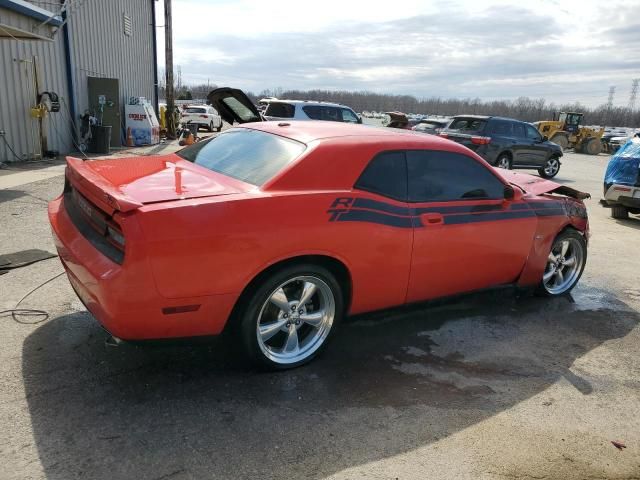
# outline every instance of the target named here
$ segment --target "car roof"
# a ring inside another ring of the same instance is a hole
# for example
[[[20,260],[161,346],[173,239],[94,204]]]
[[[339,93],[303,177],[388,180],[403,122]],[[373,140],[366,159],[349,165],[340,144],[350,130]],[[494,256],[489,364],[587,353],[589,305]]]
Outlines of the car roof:
[[[280,99],[272,100],[268,103],[287,103],[292,104],[313,105],[332,106],[336,107],[340,107],[351,108],[342,104],[336,103],[319,101],[307,100],[296,100]]]
[[[511,121],[523,123],[527,123],[520,120],[515,119],[506,117],[487,115],[457,115],[453,117],[453,119],[466,118],[484,120],[494,119],[497,120]]]
[[[328,121],[293,121],[271,121],[247,123],[238,126],[237,128],[247,128],[271,133],[295,140],[306,144],[317,140],[336,139],[348,137],[358,137],[364,142],[379,142],[382,138],[386,144],[396,142],[400,144],[415,143],[417,147],[437,149],[440,145],[459,145],[448,140],[435,136],[428,136],[409,130]]]

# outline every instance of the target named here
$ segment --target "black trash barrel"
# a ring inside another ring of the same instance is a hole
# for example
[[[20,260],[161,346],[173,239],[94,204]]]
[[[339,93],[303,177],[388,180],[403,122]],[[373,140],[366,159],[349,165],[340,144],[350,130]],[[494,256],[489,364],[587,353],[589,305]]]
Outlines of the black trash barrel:
[[[91,153],[110,154],[110,144],[111,132],[112,126],[102,126],[93,125],[91,128],[91,137],[88,150]]]
[[[193,137],[196,137],[198,132],[199,124],[192,123],[188,123],[184,126],[195,136]]]

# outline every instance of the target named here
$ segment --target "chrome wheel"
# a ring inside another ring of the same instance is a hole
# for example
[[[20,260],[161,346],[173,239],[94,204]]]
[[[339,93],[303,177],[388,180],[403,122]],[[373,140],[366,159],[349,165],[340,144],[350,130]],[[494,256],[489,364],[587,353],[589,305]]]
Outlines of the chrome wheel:
[[[577,238],[569,237],[560,238],[555,242],[548,257],[547,263],[543,277],[543,285],[545,290],[552,295],[558,295],[566,292],[572,288],[581,274],[585,258],[585,253],[583,244]]]
[[[504,169],[510,169],[510,160],[507,156],[503,156],[499,158],[497,163],[497,167]]]
[[[544,172],[548,177],[552,177],[554,176],[558,173],[560,166],[559,160],[555,158],[550,158],[547,162],[544,167]]]
[[[292,278],[278,286],[267,298],[259,312],[256,328],[257,343],[263,354],[273,362],[283,365],[298,363],[309,357],[320,348],[328,336],[334,321],[336,310],[334,295],[330,287],[321,279],[315,276],[306,275]]]

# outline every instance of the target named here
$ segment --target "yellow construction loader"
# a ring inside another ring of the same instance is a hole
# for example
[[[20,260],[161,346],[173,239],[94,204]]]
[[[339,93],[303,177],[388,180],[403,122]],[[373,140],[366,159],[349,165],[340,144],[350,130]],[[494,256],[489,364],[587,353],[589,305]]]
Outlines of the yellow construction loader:
[[[580,125],[583,118],[583,113],[567,112],[558,112],[554,114],[554,121],[543,121],[535,122],[534,124],[541,134],[564,149],[573,148],[575,152],[596,155],[600,153],[603,148],[601,139],[604,133],[604,128],[596,129],[585,127]]]

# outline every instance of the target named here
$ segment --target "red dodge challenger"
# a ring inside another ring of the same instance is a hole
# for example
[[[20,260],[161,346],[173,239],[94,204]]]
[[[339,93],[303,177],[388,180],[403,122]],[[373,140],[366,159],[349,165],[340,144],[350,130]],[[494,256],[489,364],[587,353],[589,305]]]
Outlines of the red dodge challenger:
[[[417,133],[324,121],[261,122],[257,110],[238,90],[222,89],[210,99],[226,121],[244,124],[170,155],[87,161],[68,157],[64,193],[49,204],[49,216],[57,249],[74,290],[88,309],[113,336],[127,340],[214,335],[234,326],[248,355],[257,363],[273,368],[289,368],[308,362],[324,348],[345,314],[355,314],[507,284],[536,287],[549,297],[569,292],[580,279],[587,257],[588,222],[583,193],[541,178],[492,168],[481,158],[456,142]]]

